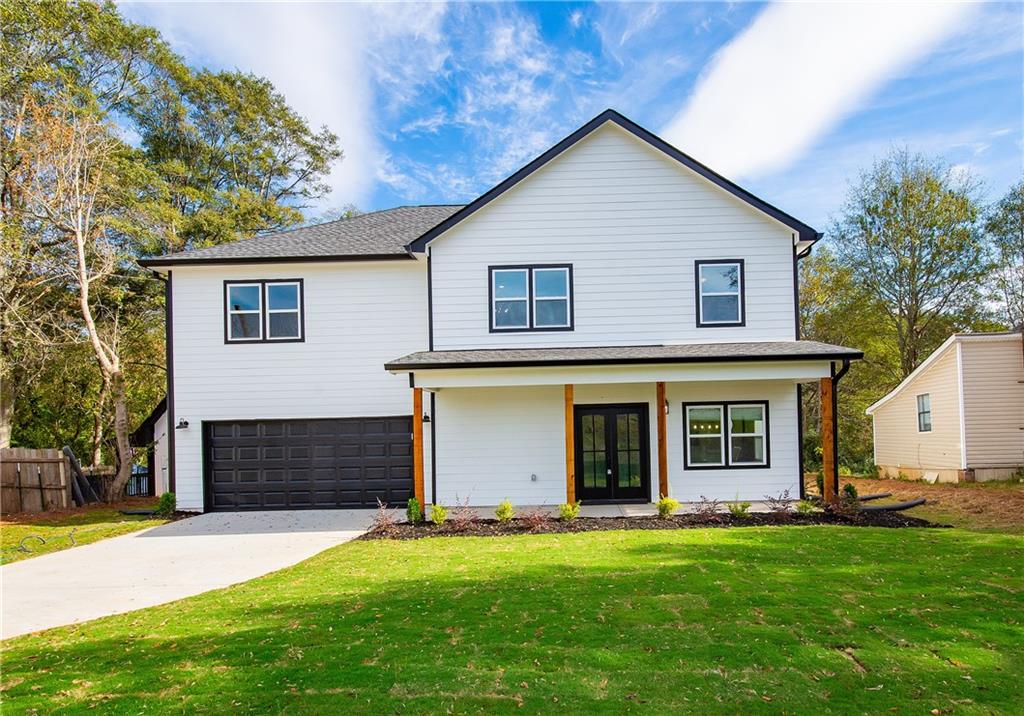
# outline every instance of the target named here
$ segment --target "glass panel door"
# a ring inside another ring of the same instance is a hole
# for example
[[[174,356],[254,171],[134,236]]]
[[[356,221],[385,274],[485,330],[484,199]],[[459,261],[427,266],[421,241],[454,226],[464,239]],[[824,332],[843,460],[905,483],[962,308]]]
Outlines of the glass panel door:
[[[649,441],[646,403],[626,405],[607,405],[575,406],[576,441],[576,490],[578,499],[593,502],[613,502],[619,500],[649,500]]]

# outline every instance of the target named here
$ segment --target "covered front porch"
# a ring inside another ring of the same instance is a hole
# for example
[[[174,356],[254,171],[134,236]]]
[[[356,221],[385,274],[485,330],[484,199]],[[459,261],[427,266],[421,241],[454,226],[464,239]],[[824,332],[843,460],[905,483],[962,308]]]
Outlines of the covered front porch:
[[[822,392],[827,499],[836,492],[834,386],[857,351],[810,342],[773,343],[478,351],[438,351],[415,354],[388,364],[389,371],[409,373],[414,400],[415,493],[422,504],[493,506],[506,499],[519,506],[550,506],[580,500],[589,508],[649,505],[665,494],[686,503],[707,499],[758,503],[769,497],[802,497],[800,390],[809,383]]]

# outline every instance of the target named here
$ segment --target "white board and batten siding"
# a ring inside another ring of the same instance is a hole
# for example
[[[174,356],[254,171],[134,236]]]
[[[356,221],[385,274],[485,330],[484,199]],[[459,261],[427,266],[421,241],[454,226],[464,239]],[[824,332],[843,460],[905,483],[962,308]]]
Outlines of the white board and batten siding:
[[[667,423],[670,493],[679,500],[696,501],[702,496],[722,500],[757,500],[789,490],[792,498],[799,496],[796,387],[792,380],[765,381],[669,383],[666,387],[670,410]],[[495,505],[507,498],[518,506],[558,504],[566,500],[566,485],[563,387],[550,385],[489,388],[444,388],[437,393],[438,501],[448,505],[467,500],[474,505]],[[768,400],[770,468],[714,470],[683,469],[683,402],[716,401]],[[630,384],[577,384],[574,397],[575,404],[642,403],[648,404],[651,501],[658,499],[657,444],[654,383]]]
[[[599,129],[430,243],[434,342],[435,350],[479,348],[619,345],[794,340],[793,232],[613,124]],[[571,332],[489,333],[488,267],[493,265],[570,263],[573,267],[575,329]],[[697,259],[744,259],[746,326],[697,328],[694,264]]]
[[[1014,468],[1024,465],[1024,354],[1022,350],[1020,333],[996,337],[979,337],[975,341],[969,338],[961,342],[963,393],[967,467],[978,470],[989,468]]]
[[[183,510],[203,509],[202,421],[358,417],[410,415],[412,402],[407,375],[391,375],[382,368],[389,359],[427,348],[426,277],[422,262],[411,261],[302,263],[174,267],[172,275],[173,319],[174,418],[188,420],[189,428],[175,431],[175,471],[178,506]],[[224,280],[304,279],[305,342],[226,344],[224,338]]]

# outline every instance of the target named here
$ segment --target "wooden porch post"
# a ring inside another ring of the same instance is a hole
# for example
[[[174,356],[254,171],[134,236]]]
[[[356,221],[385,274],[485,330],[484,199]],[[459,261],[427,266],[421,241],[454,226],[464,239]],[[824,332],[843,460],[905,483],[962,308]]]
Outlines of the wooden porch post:
[[[822,444],[823,500],[827,503],[834,503],[836,499],[835,489],[836,469],[836,427],[834,411],[834,382],[832,377],[820,378],[820,403]]]
[[[421,509],[425,508],[424,477],[424,451],[423,428],[423,401],[421,388],[413,388],[413,461],[414,495],[420,505]]]
[[[575,488],[575,442],[574,419],[574,386],[567,383],[564,387],[564,401],[566,480],[566,502],[571,503],[576,501]]]
[[[665,382],[656,382],[656,389],[657,439],[658,445],[658,465],[659,487],[659,497],[669,497],[667,438],[666,391]]]

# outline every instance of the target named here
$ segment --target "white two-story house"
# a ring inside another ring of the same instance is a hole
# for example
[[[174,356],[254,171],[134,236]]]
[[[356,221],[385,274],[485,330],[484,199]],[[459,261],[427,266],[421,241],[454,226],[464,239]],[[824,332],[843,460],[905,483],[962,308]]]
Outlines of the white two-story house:
[[[821,234],[751,194],[609,109],[469,205],[405,207],[141,262],[167,280],[169,475],[181,509],[220,510],[376,506],[378,499],[398,506],[414,495],[423,503],[493,505],[508,497],[516,505],[653,501],[663,494],[679,499],[763,499],[765,495],[802,495],[799,385],[813,381],[826,401],[826,471],[834,474],[834,385],[860,351],[798,338],[797,263]]]

